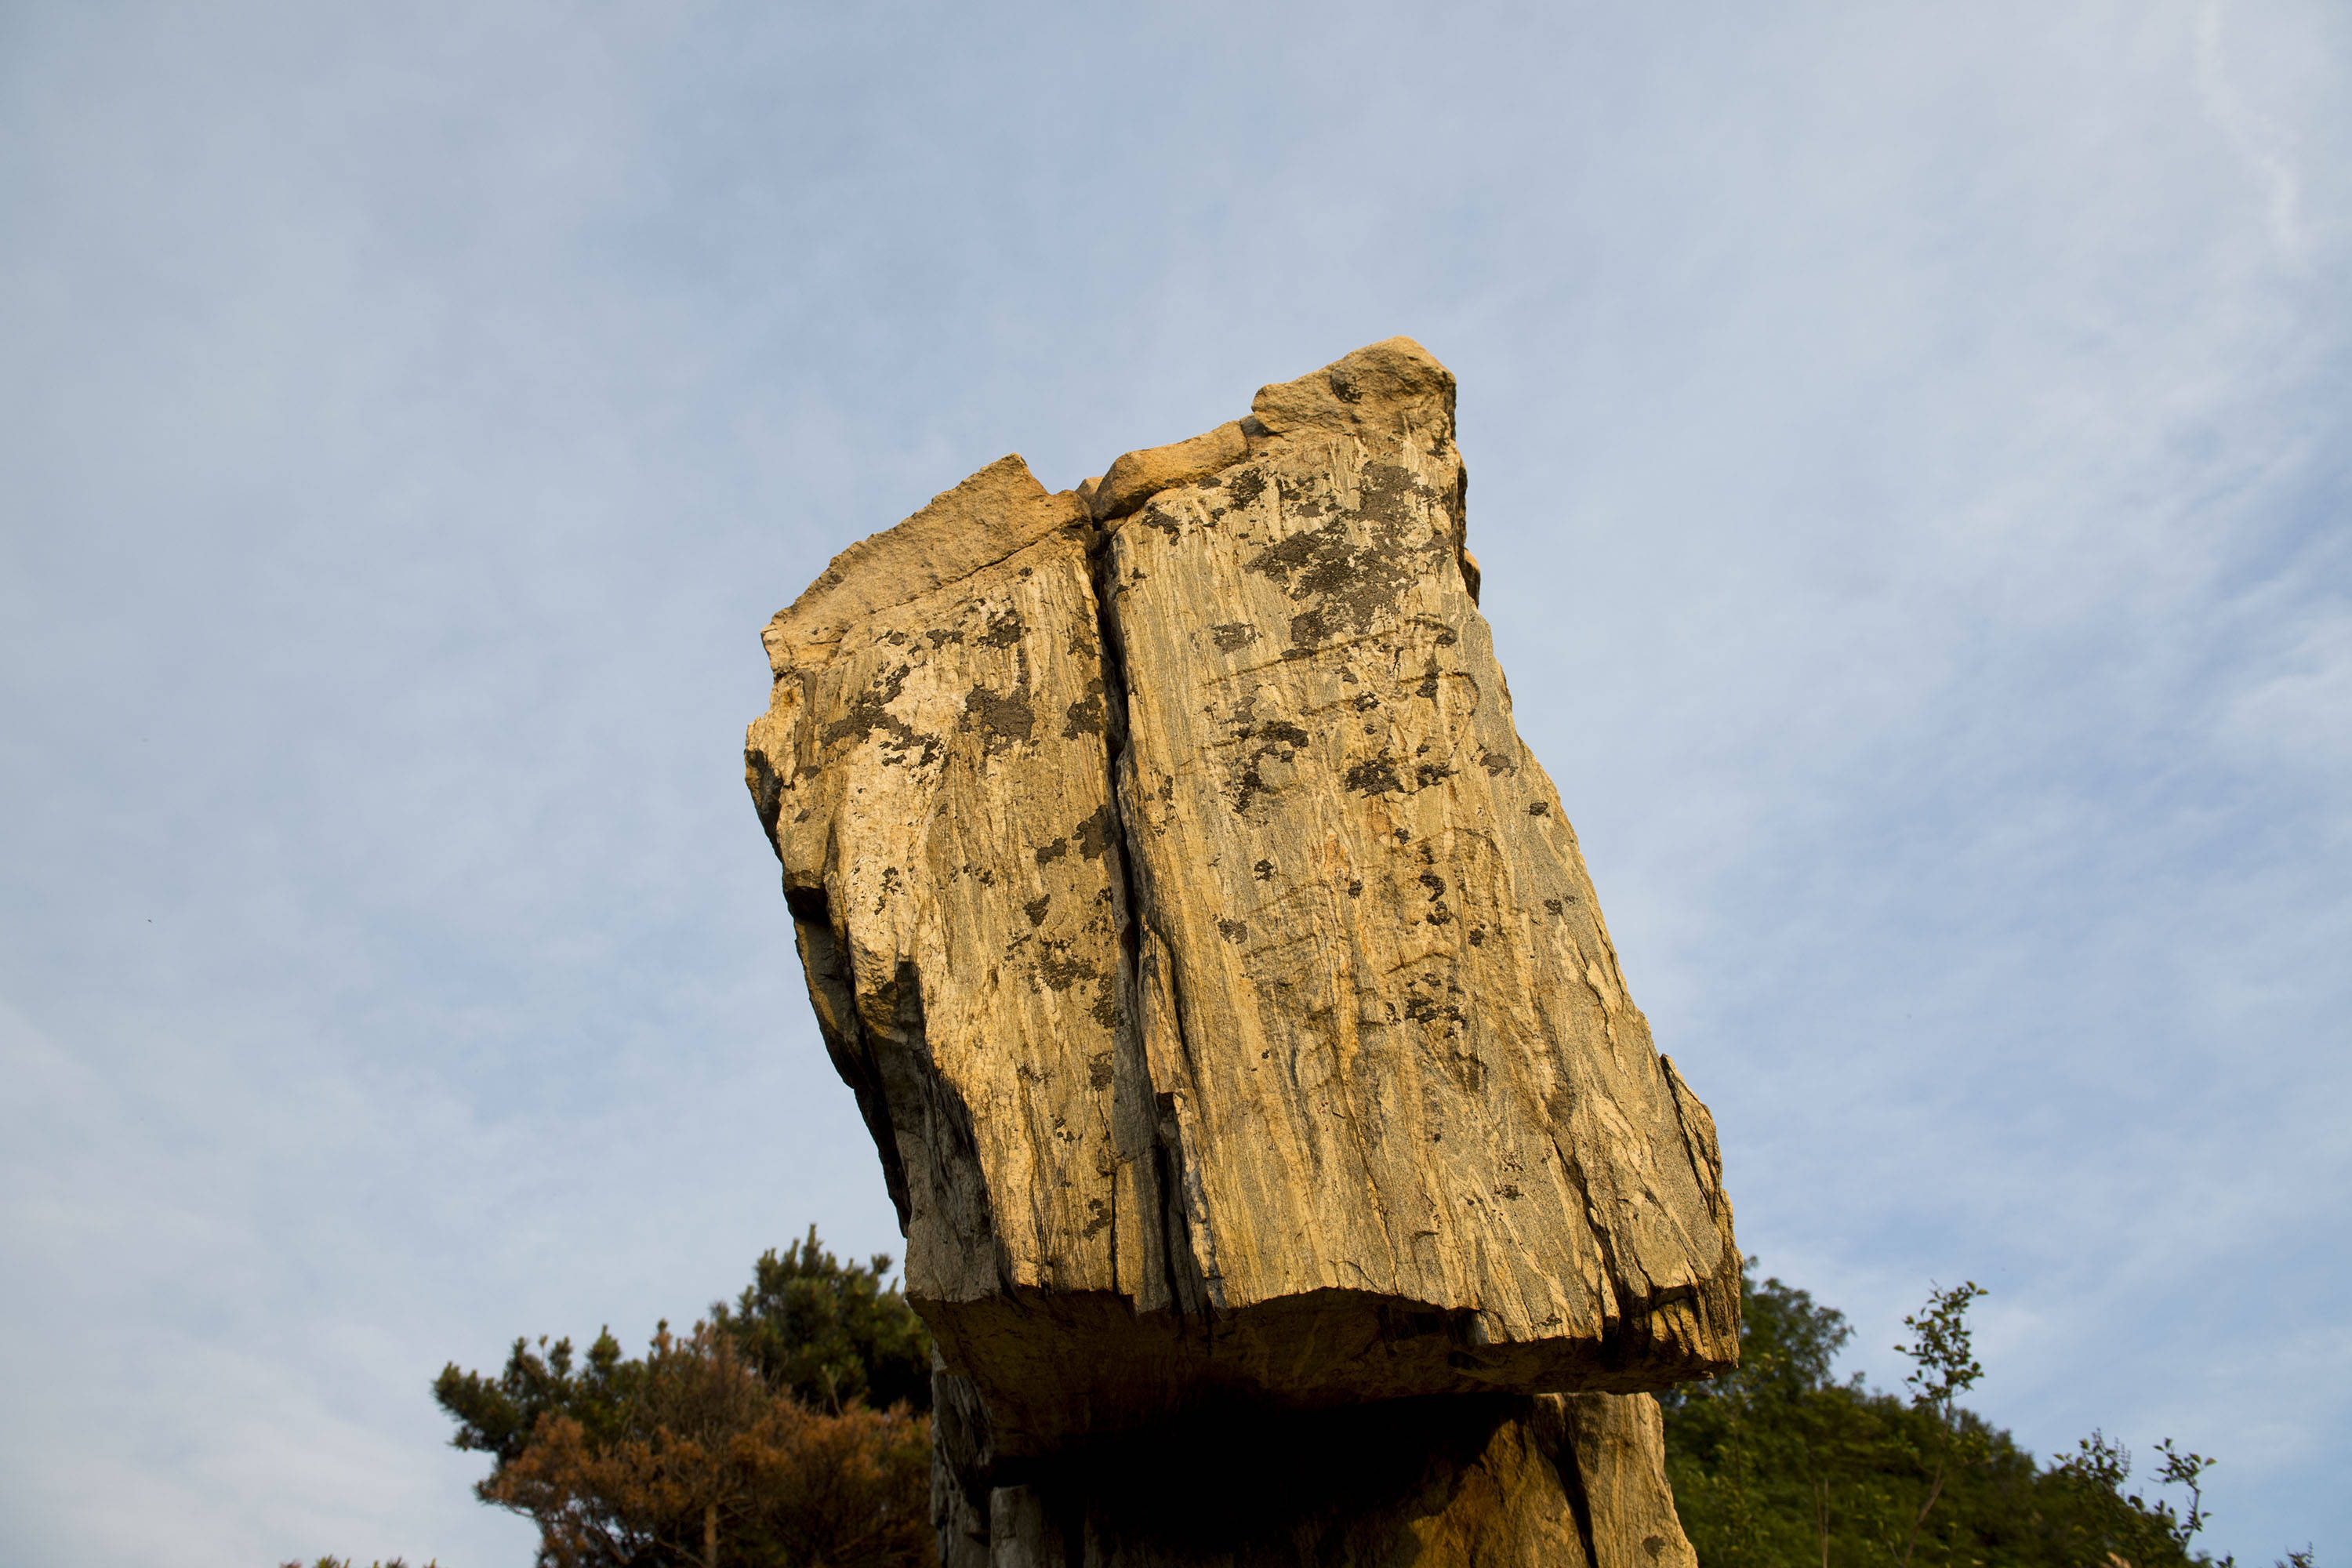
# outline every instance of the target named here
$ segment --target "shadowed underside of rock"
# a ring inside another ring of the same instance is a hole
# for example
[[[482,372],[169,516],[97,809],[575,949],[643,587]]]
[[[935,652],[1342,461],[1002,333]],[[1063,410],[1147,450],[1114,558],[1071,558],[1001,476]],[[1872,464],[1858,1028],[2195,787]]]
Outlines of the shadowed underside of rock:
[[[1677,1521],[1664,1468],[1663,1426],[1650,1395],[1476,1395],[1396,1400],[1347,1410],[1277,1414],[1244,1425],[1199,1415],[1045,1461],[990,1468],[972,1442],[973,1395],[960,1379],[940,1376],[935,1419],[941,1439],[933,1480],[942,1568],[1696,1568],[1696,1558]]]
[[[1453,377],[1416,344],[1398,338],[1259,394],[1249,416],[1184,443],[1120,458],[1084,493],[1050,494],[1010,457],[845,554],[766,632],[774,695],[748,738],[748,780],[778,857],[825,1045],[872,1129],[908,1237],[907,1285],[954,1375],[971,1379],[1002,1461],[1047,1458],[1083,1440],[1244,1406],[1309,1410],[1382,1399],[1655,1389],[1735,1361],[1738,1263],[1709,1116],[1656,1050],[1629,995],[1575,839],[1549,778],[1518,740],[1464,550],[1464,471],[1454,444]]]

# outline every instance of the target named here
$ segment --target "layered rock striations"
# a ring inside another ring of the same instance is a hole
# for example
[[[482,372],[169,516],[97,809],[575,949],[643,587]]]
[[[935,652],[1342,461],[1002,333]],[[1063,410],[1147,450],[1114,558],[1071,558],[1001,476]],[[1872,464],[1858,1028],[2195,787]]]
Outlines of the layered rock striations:
[[[778,858],[825,1045],[867,1120],[908,1237],[906,1285],[970,1402],[990,1473],[1244,1407],[1297,1410],[1475,1394],[1516,1443],[1570,1430],[1573,1403],[1525,1404],[1541,1394],[1654,1389],[1734,1363],[1739,1268],[1711,1123],[1633,1007],[1558,794],[1517,734],[1467,554],[1452,376],[1414,342],[1395,338],[1257,395],[1249,416],[1174,446],[1126,455],[1076,491],[1051,494],[1009,457],[842,555],[764,634],[775,684],[747,743],[748,781]]]

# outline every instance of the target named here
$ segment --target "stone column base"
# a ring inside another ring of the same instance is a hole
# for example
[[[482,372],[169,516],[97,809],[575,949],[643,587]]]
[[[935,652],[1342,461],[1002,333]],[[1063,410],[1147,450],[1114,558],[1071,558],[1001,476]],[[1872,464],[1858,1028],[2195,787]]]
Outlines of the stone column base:
[[[968,1384],[940,1373],[935,1417],[934,1510],[944,1568],[1696,1568],[1664,1475],[1662,1417],[1651,1395],[1600,1394],[1427,1397],[1297,1414],[1247,1410],[1190,1418],[1150,1433],[1107,1440],[1045,1460],[992,1463]]]

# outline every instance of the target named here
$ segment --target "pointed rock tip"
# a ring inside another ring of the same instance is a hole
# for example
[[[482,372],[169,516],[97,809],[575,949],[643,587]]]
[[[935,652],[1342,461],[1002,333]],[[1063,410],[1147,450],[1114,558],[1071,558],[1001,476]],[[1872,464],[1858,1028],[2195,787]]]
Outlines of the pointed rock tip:
[[[1455,378],[1435,357],[1411,337],[1397,336],[1362,347],[1302,378],[1263,387],[1253,401],[1252,417],[1270,434],[1281,435],[1297,431],[1420,422],[1437,424],[1448,438],[1452,436]]]
[[[939,588],[1004,558],[1059,528],[1085,520],[1087,507],[1075,492],[1048,493],[1018,454],[1009,454],[972,474],[899,523],[845,548],[795,601],[773,618],[762,636],[774,670],[783,669],[793,649],[836,642],[846,626]]]

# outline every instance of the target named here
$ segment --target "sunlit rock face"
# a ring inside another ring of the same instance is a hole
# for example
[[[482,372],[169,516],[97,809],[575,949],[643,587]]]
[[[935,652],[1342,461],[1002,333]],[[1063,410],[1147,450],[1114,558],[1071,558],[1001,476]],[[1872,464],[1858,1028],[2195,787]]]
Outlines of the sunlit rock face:
[[[984,1434],[988,1469],[1209,1420],[1453,1394],[1516,1399],[1461,1462],[1463,1476],[1574,1425],[1534,1394],[1654,1390],[1736,1361],[1738,1258],[1709,1114],[1657,1050],[1628,992],[1572,831],[1549,777],[1519,740],[1476,594],[1449,372],[1412,341],[1394,338],[1257,395],[1247,416],[1173,446],[1125,455],[1077,490],[1052,494],[1008,457],[842,555],[766,632],[773,697],[747,740],[747,779],[778,858],[825,1045],[867,1120],[908,1237],[906,1285]]]

